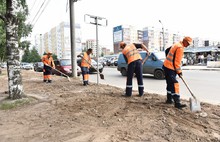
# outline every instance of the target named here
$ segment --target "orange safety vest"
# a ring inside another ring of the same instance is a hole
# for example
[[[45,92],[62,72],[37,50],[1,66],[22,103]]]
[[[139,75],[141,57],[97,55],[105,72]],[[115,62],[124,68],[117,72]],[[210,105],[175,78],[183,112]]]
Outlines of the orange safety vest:
[[[130,63],[139,59],[142,60],[142,59],[138,51],[134,45],[135,44],[129,44],[131,45],[127,45],[122,51],[122,52],[126,57],[128,61],[128,64],[130,64]]]
[[[50,65],[48,66],[55,67],[54,62],[52,56],[48,58],[48,55],[44,55],[42,58],[42,60],[43,64]]]
[[[174,44],[171,48],[167,56],[165,62],[164,60],[164,65],[167,69],[168,68],[172,70],[175,70],[177,74],[182,72],[181,67],[181,62],[184,52],[184,47],[182,43],[183,42],[179,42],[179,43]],[[175,59],[174,57],[175,55]]]
[[[91,59],[89,55],[85,52],[84,51],[83,56],[81,63],[81,67],[88,67],[89,68],[91,63]]]

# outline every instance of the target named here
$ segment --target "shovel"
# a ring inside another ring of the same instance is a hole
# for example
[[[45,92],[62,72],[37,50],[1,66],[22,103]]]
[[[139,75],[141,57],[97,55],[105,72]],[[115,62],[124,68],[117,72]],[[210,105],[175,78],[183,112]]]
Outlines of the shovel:
[[[94,66],[92,66],[93,65],[89,63],[83,56],[79,55],[79,56],[85,60],[88,64],[94,68],[100,76],[101,79],[104,79],[104,74],[100,73]],[[98,67],[98,62],[97,65]]]
[[[190,102],[190,110],[193,112],[197,112],[201,111],[201,107],[200,103],[196,98],[195,96],[190,89],[185,81],[181,75],[180,77],[186,86],[190,93],[191,93],[192,97],[191,96],[189,100]]]
[[[58,72],[66,77],[67,77],[68,81],[71,81],[69,76],[56,69],[51,67],[52,66],[47,66],[54,70]]]
[[[142,65],[146,62],[148,58],[151,54],[152,53],[148,53],[148,55],[146,55],[146,56],[142,62]]]

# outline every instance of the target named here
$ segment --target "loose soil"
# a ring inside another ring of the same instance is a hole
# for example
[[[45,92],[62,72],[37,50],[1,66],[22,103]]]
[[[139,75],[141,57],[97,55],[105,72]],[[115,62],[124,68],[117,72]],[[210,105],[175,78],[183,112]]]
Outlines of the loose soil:
[[[124,89],[106,85],[91,84],[83,87],[81,79],[71,79],[70,83],[66,78],[58,76],[53,76],[53,82],[50,84],[42,82],[42,73],[23,70],[22,72],[24,89],[25,93],[32,102],[9,110],[0,110],[0,141],[3,142],[168,142],[220,142],[220,106],[205,103],[201,103],[202,112],[192,113],[189,108],[189,102],[185,100],[182,101],[188,105],[187,109],[179,110],[170,105],[164,104],[165,96],[154,94],[145,93],[144,97],[138,97],[134,90],[133,96],[129,98],[122,97]],[[5,91],[7,91],[7,77],[4,69],[3,73],[0,77],[0,104],[5,102],[4,98],[8,96]]]

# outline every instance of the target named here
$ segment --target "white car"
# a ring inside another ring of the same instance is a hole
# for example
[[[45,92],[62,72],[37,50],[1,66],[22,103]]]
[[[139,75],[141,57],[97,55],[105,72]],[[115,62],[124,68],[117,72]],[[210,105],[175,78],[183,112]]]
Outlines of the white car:
[[[34,68],[32,64],[30,63],[21,63],[21,68],[27,70],[32,70]]]
[[[186,58],[182,58],[182,62],[181,60],[182,66],[188,65],[187,64],[187,59]]]

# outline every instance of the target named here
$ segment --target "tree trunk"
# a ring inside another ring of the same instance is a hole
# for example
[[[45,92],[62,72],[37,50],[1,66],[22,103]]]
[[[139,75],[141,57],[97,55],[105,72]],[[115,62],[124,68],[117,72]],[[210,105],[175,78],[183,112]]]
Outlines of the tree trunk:
[[[7,12],[6,15],[6,44],[7,52],[6,50],[7,58],[7,64],[8,78],[9,94],[9,98],[14,99],[18,99],[22,98],[23,94],[23,89],[21,73],[20,66],[20,58],[18,42],[18,21],[16,17],[16,13],[19,8],[18,6],[17,8],[17,1],[15,0],[7,0],[6,3]]]

